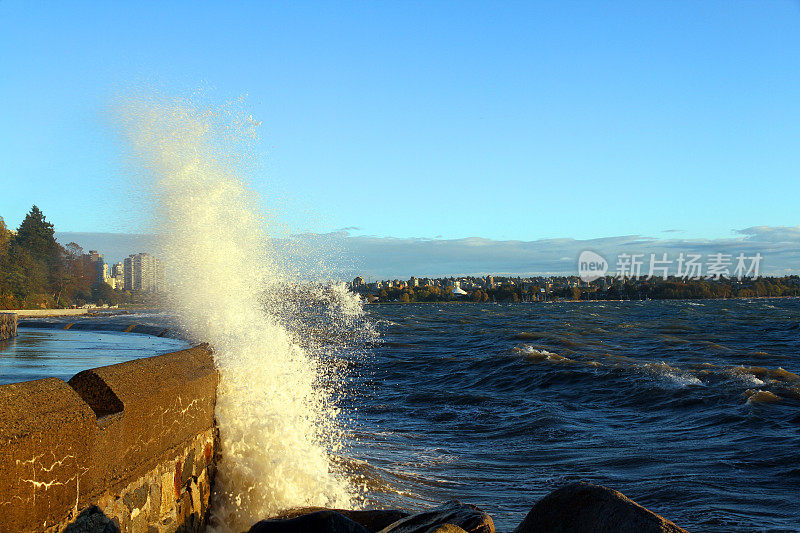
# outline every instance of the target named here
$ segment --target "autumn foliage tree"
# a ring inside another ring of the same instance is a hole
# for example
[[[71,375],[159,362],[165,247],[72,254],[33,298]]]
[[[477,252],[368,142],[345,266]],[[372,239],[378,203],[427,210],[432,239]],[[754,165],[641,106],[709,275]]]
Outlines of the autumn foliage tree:
[[[65,248],[56,242],[53,224],[47,221],[41,210],[34,205],[15,233],[9,230],[0,217],[0,308],[61,307],[92,300],[92,284],[96,279],[96,270],[78,245],[72,242]]]

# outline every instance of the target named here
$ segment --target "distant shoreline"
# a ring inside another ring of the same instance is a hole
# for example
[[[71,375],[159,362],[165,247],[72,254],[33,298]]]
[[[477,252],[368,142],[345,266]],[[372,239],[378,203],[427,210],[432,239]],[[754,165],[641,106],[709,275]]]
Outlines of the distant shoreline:
[[[639,300],[615,299],[596,299],[584,300],[564,299],[526,302],[526,301],[513,302],[509,301],[500,301],[478,302],[464,299],[460,300],[436,301],[415,301],[403,302],[397,301],[383,302],[379,301],[371,302],[364,302],[368,305],[397,305],[420,304],[531,304],[572,303],[592,303],[641,302],[650,301],[655,302],[704,301],[741,300],[782,299],[800,299],[800,296],[788,295],[786,296],[737,296],[726,298],[666,298]]]
[[[10,309],[0,310],[0,313],[10,313],[15,314],[20,318],[47,318],[58,317],[81,316],[99,316],[128,314],[137,309],[121,308],[65,308],[61,309],[55,308],[47,309]]]

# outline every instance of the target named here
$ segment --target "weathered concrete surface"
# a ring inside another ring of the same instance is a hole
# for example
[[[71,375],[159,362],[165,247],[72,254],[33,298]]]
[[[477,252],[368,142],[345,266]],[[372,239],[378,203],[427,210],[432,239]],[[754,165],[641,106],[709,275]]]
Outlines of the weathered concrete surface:
[[[13,313],[0,312],[0,341],[6,340],[16,336],[17,326],[17,315]]]
[[[0,532],[44,530],[65,519],[70,511],[79,505],[82,477],[90,473],[96,423],[94,413],[71,387],[57,378],[40,380],[0,386]]]
[[[214,409],[218,377],[209,351],[202,346],[192,349],[81,372],[66,383],[54,378],[0,386],[0,532],[61,531],[93,504],[118,523],[122,531],[199,531],[203,522],[214,471],[215,436]]]
[[[688,533],[684,529],[643,507],[616,490],[586,483],[572,483],[554,491],[536,503],[520,525],[513,532],[515,533]]]

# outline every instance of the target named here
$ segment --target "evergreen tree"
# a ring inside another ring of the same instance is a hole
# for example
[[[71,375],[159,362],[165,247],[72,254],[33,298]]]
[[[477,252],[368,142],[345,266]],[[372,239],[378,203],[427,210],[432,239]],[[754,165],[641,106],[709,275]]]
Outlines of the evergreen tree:
[[[54,227],[52,223],[48,222],[40,209],[34,205],[21,224],[13,241],[12,248],[17,250],[21,253],[26,252],[37,266],[36,270],[44,273],[44,280],[30,285],[29,289],[35,292],[48,293],[54,296],[60,293],[60,289],[62,285],[63,269],[63,258],[62,249],[55,239],[54,234]]]
[[[38,207],[34,205],[21,224],[14,239],[14,245],[18,246],[28,251],[34,260],[40,261],[49,266],[58,259],[58,245],[54,237],[54,227],[52,223],[47,222],[45,216]]]
[[[7,227],[2,217],[0,217],[0,260],[4,257],[8,250],[13,234]]]

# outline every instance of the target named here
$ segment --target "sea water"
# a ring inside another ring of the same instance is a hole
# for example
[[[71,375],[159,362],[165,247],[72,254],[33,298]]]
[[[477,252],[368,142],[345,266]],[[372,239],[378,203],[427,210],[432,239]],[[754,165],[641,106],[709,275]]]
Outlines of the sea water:
[[[358,413],[359,440],[353,453],[369,480],[372,503],[415,508],[453,498],[479,505],[493,516],[499,531],[512,531],[539,498],[562,485],[580,479],[614,488],[693,532],[799,531],[800,520],[800,298],[715,301],[579,302],[524,304],[404,304],[368,306],[368,316],[377,323],[382,336],[367,358],[359,357],[358,391],[341,407]]]
[[[581,479],[610,486],[689,529],[708,531],[796,531],[800,504],[800,304],[797,300],[512,304],[423,304],[368,306],[366,313],[342,285],[313,284],[269,244],[285,234],[250,187],[249,140],[254,138],[255,121],[227,107],[209,109],[186,101],[132,96],[118,106],[119,123],[148,190],[170,280],[170,307],[189,336],[210,343],[221,375],[216,414],[222,447],[212,504],[213,529],[236,532],[284,508],[307,505],[421,508],[454,497],[479,505],[494,516],[499,530],[512,530],[536,500],[564,483]]]

